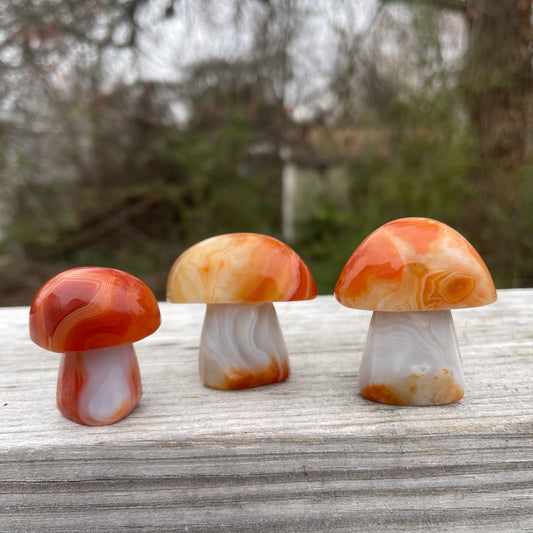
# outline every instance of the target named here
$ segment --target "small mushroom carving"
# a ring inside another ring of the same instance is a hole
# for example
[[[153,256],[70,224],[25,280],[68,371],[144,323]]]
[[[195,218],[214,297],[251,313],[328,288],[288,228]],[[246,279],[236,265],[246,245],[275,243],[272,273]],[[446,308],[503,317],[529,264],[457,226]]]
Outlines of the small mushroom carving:
[[[127,416],[137,404],[142,394],[141,376],[133,343],[153,333],[159,326],[161,321],[158,304],[152,292],[142,281],[130,274],[116,269],[101,267],[78,267],[58,274],[43,285],[36,295],[30,308],[29,327],[31,339],[42,348],[63,354],[60,366],[57,387],[57,407],[65,417],[80,424],[92,426],[112,424]]]
[[[235,233],[216,236],[200,242],[185,251],[177,258],[170,271],[167,283],[167,301],[175,303],[206,303],[207,307],[199,347],[199,373],[205,385],[218,389],[241,389],[269,384],[286,380],[290,372],[288,354],[275,309],[272,302],[311,299],[318,295],[313,277],[301,258],[288,246],[278,240],[268,236],[254,233]]]
[[[423,405],[446,404],[459,401],[464,396],[464,382],[459,348],[451,313],[452,309],[482,306],[494,302],[497,298],[493,280],[483,260],[467,240],[451,227],[432,219],[412,217],[394,220],[378,228],[364,240],[349,258],[340,275],[335,288],[335,296],[340,303],[348,307],[373,311],[359,371],[359,384],[362,396],[372,401],[400,405]]]

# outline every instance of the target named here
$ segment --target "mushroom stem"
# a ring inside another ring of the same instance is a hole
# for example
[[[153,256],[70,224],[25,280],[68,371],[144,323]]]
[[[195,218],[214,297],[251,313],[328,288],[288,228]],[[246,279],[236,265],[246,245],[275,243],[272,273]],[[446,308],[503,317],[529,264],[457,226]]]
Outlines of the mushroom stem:
[[[459,349],[451,312],[447,310],[433,311],[393,312],[377,311],[373,313],[359,371],[359,384],[362,395],[367,399],[383,403],[399,405],[425,405],[446,404],[458,401],[463,397],[464,392],[462,368]]]
[[[283,381],[289,376],[289,363],[287,351],[276,312],[272,303],[259,303],[208,304],[200,342],[199,365],[200,375],[205,385],[219,389],[243,389]]]
[[[78,423],[91,426],[113,424],[126,416],[134,409],[142,394],[141,376],[133,344],[77,352],[67,352],[62,357],[59,372],[57,390],[57,407],[65,417]]]

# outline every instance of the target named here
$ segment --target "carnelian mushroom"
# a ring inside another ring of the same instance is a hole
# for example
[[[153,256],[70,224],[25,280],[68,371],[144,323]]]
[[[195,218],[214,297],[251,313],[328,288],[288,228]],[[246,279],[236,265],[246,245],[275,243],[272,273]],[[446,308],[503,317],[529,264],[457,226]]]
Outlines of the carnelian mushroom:
[[[264,385],[285,380],[289,375],[289,359],[276,312],[272,302],[311,299],[317,296],[316,286],[310,271],[299,256],[287,245],[269,236],[251,233],[236,233],[216,236],[195,244],[180,255],[171,268],[167,284],[167,301],[175,303],[207,303],[207,308],[199,348],[199,370],[201,378],[207,386],[219,389],[239,389]]]
[[[348,307],[374,311],[371,321],[359,371],[359,383],[362,395],[368,399],[379,402],[402,405],[424,405],[453,403],[461,399],[464,393],[463,376],[459,349],[451,313],[451,309],[481,306],[494,302],[496,298],[494,283],[485,264],[477,252],[464,237],[447,225],[429,218],[405,218],[392,221],[382,226],[369,235],[352,254],[341,273],[335,288],[335,295],[339,302]]]
[[[113,424],[126,416],[134,409],[142,394],[141,377],[133,343],[153,333],[160,326],[160,314],[157,302],[152,292],[141,280],[123,271],[102,267],[81,267],[64,271],[51,279],[37,292],[30,309],[29,326],[31,339],[42,348],[64,354],[60,366],[57,388],[57,404],[59,411],[67,418],[83,425],[102,425]]]

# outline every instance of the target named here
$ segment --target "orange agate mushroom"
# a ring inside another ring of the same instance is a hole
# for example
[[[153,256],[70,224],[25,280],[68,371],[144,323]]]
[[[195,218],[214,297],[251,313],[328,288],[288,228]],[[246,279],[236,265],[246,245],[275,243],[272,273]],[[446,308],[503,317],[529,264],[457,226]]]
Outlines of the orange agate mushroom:
[[[83,425],[106,425],[115,423],[129,414],[137,404],[142,394],[141,377],[133,343],[153,333],[160,325],[160,314],[157,302],[152,292],[141,280],[123,271],[101,267],[81,267],[64,271],[51,279],[37,292],[30,309],[29,326],[31,340],[45,349],[64,354],[60,366],[57,388],[57,404],[59,411],[67,418]]]
[[[167,284],[167,301],[175,303],[207,303],[207,308],[199,348],[199,370],[201,378],[207,386],[219,389],[241,389],[283,381],[289,376],[289,363],[287,351],[275,309],[272,302],[311,299],[317,296],[317,289],[311,273],[300,257],[287,245],[269,236],[250,233],[238,233],[216,236],[200,242],[183,252],[175,262],[170,271]]]
[[[359,383],[362,396],[373,401],[401,405],[426,405],[451,403],[460,400],[464,395],[463,375],[459,349],[450,309],[482,306],[496,301],[494,282],[485,264],[477,252],[463,236],[443,223],[425,218],[405,218],[392,221],[382,226],[369,235],[352,254],[341,273],[335,287],[335,296],[342,305],[358,309],[374,310],[359,371]]]

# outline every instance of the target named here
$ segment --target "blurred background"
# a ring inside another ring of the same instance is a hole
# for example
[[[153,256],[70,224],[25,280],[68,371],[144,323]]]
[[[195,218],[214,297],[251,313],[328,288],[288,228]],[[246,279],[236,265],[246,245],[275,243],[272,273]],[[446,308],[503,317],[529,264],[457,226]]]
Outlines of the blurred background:
[[[0,5],[0,305],[29,305],[38,287],[57,272],[77,265],[102,265],[123,269],[143,279],[163,301],[168,268],[184,249],[202,239],[219,233],[249,231],[270,234],[290,244],[311,268],[321,294],[331,294],[342,266],[359,243],[380,224],[402,216],[425,216],[441,220],[463,233],[481,253],[499,287],[533,286],[533,168],[531,156],[531,63],[533,48],[530,0],[83,0],[11,0]]]

